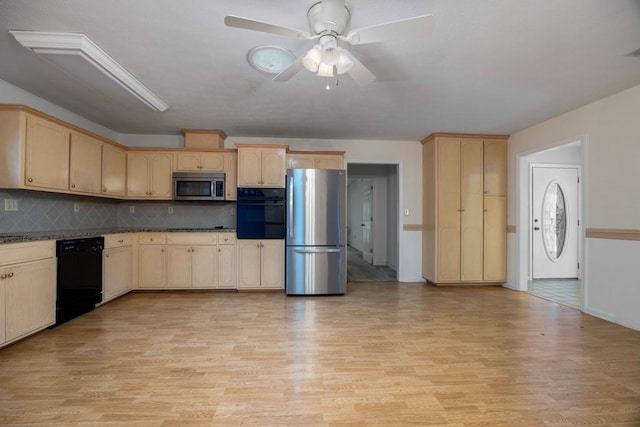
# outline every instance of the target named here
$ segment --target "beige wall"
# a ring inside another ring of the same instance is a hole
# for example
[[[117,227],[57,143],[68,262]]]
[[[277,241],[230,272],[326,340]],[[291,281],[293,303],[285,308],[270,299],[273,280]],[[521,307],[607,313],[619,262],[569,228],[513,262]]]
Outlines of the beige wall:
[[[582,214],[588,228],[640,229],[640,198],[638,190],[640,179],[640,85],[511,135],[509,142],[509,196],[509,225],[516,225],[516,176],[517,156],[537,151],[562,141],[568,141],[574,138],[584,138],[583,146],[585,162],[583,169],[586,211]]]
[[[527,188],[522,169],[527,167],[526,162],[519,160],[527,155],[565,142],[582,141],[583,158],[582,177],[583,210],[581,236],[583,301],[581,306],[585,312],[640,330],[640,288],[638,280],[640,276],[640,242],[609,239],[586,238],[585,230],[589,228],[622,229],[640,230],[640,193],[637,188],[640,178],[640,86],[637,86],[513,134],[509,142],[509,200],[508,223],[517,226],[517,233],[509,235],[509,287],[522,290],[526,289],[528,266],[528,224],[525,210]]]

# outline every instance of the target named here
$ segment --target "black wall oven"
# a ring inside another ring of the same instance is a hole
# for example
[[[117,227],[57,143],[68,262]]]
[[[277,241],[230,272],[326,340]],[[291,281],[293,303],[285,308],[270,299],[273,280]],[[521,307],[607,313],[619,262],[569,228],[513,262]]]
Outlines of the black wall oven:
[[[237,188],[237,222],[236,226],[238,239],[284,239],[285,235],[285,188]]]

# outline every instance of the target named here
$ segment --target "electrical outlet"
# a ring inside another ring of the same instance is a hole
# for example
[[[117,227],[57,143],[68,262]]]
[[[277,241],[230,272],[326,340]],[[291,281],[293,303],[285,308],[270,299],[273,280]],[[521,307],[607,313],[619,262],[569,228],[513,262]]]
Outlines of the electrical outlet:
[[[4,210],[7,211],[18,211],[18,200],[14,199],[4,199]]]
[[[236,214],[236,212],[235,208],[232,208],[230,213],[232,216]]]
[[[129,209],[129,213],[135,213],[135,206],[130,206]]]
[[[78,203],[74,203],[74,211],[75,213],[79,213],[80,211],[80,204]]]
[[[173,214],[174,212],[174,210],[172,206],[169,206],[168,209],[168,214]]]

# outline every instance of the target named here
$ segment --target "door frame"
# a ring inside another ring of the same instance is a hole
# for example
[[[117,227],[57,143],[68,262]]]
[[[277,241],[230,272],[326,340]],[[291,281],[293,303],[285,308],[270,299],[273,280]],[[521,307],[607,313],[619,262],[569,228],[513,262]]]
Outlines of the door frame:
[[[577,273],[578,280],[582,280],[582,274],[583,266],[582,257],[581,238],[583,226],[582,215],[582,180],[581,165],[571,164],[535,163],[529,163],[529,196],[528,215],[529,219],[528,226],[529,255],[528,270],[528,274],[529,280],[533,280],[533,226],[532,228],[533,220],[532,216],[533,204],[533,168],[549,168],[576,169],[578,178],[577,189],[577,217],[578,221],[577,238],[577,258],[579,267]]]
[[[514,238],[508,237],[510,244],[514,245],[515,256],[509,256],[508,275],[508,282],[503,286],[520,291],[527,291],[530,278],[530,252],[531,248],[529,228],[530,222],[530,212],[529,157],[548,150],[567,147],[574,144],[579,145],[581,149],[581,183],[579,191],[581,225],[578,231],[579,247],[580,276],[582,292],[582,297],[580,310],[582,311],[588,296],[589,278],[588,266],[583,262],[586,257],[586,242],[585,231],[588,220],[586,208],[588,189],[588,173],[586,159],[588,140],[587,135],[583,134],[557,141],[528,150],[516,155],[516,169],[514,197],[516,206],[516,230]]]

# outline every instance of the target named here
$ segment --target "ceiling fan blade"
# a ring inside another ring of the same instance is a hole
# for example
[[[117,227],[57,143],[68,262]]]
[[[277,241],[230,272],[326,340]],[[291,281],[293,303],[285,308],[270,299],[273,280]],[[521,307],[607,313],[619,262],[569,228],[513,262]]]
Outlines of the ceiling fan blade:
[[[283,82],[287,81],[300,71],[303,67],[302,58],[303,60],[304,55],[302,55],[294,62],[288,67],[275,76],[272,80],[276,82]]]
[[[224,20],[225,24],[230,27],[245,29],[295,38],[303,40],[308,40],[314,38],[307,32],[277,25],[242,17],[231,15],[227,15]]]
[[[363,86],[371,83],[376,80],[376,76],[363,65],[355,56],[348,52],[349,56],[353,63],[353,65],[347,73],[358,85]]]
[[[423,15],[415,17],[376,25],[362,28],[350,31],[344,40],[353,45],[380,42],[396,39],[413,39],[420,40],[426,38],[432,34],[435,26],[435,20],[433,15]]]

